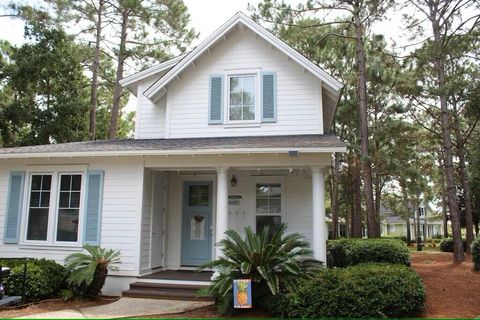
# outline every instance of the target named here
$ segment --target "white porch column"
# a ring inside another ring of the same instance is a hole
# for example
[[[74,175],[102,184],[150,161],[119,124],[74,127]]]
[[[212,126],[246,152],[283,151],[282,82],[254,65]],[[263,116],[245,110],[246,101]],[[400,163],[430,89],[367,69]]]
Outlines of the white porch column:
[[[228,167],[218,167],[217,170],[217,194],[216,217],[216,232],[215,243],[217,243],[225,237],[224,233],[228,228]],[[216,246],[216,257],[220,257],[222,254],[220,248]]]
[[[328,235],[326,231],[325,204],[325,199],[324,174],[321,167],[311,167],[312,175],[312,194],[313,228],[313,241],[312,246],[314,258],[323,262],[326,264],[326,260],[327,256],[326,251],[326,242]]]

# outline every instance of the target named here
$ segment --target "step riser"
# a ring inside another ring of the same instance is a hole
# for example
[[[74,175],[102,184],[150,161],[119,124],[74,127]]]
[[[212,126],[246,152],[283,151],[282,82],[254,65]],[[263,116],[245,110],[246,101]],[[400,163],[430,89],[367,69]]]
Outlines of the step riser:
[[[186,300],[213,301],[211,297],[198,296],[199,289],[205,288],[206,286],[173,284],[165,284],[142,282],[135,282],[130,284],[130,289],[123,292],[122,295],[130,297],[147,298],[165,299]]]
[[[206,301],[210,302],[211,300],[213,303],[214,299],[213,298],[197,297],[180,297],[176,296],[160,295],[139,294],[125,294],[125,292],[122,296],[124,297],[139,298],[155,299],[170,300],[178,300],[199,301]]]

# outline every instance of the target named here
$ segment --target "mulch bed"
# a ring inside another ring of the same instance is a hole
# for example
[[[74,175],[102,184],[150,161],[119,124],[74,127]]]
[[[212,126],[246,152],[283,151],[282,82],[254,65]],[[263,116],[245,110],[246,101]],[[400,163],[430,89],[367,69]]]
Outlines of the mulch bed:
[[[413,267],[422,279],[426,290],[426,306],[423,317],[428,318],[467,318],[478,317],[480,314],[480,272],[476,272],[472,271],[472,263],[471,256],[467,256],[467,261],[461,264],[453,264],[453,253],[413,252],[411,254]]]
[[[63,310],[67,309],[71,309],[75,310],[80,308],[101,305],[111,303],[117,299],[105,298],[98,298],[97,300],[91,301],[74,300],[66,302],[61,299],[51,299],[34,303],[29,304],[25,306],[9,307],[0,309],[0,318],[9,318],[20,317],[38,313],[42,313]]]

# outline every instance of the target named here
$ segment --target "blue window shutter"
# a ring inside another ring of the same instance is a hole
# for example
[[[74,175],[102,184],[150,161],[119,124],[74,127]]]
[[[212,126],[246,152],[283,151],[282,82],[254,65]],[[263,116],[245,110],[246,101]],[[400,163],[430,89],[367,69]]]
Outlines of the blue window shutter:
[[[209,124],[218,124],[223,123],[223,118],[224,108],[223,97],[224,75],[211,75],[209,78]]]
[[[276,97],[276,73],[272,72],[263,72],[262,75],[262,122],[275,122],[277,114],[276,105],[277,104]]]
[[[104,172],[102,171],[89,171],[87,174],[85,216],[84,243],[97,246],[100,245],[101,221],[103,192]]]
[[[25,172],[12,172],[10,175],[8,192],[7,199],[6,214],[5,218],[4,239],[4,243],[16,244],[19,240],[20,224],[21,217],[22,211],[22,207],[24,186]]]

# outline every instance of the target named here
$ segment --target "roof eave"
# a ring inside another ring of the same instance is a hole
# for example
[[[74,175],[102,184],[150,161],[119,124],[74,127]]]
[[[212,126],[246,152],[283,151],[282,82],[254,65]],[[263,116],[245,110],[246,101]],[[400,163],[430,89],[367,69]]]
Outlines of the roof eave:
[[[120,85],[124,87],[130,88],[132,84],[135,84],[144,79],[166,70],[174,66],[186,56],[186,53],[176,57],[168,60],[144,70],[136,73],[127,77],[126,77],[119,81]]]
[[[290,151],[296,151],[299,153],[335,153],[346,152],[346,147],[310,147],[308,148],[284,147],[282,148],[241,148],[219,149],[177,150],[133,150],[111,151],[95,151],[73,152],[46,152],[22,153],[0,154],[0,159],[42,158],[51,158],[96,157],[107,157],[130,156],[159,156],[192,155],[215,155],[220,154],[224,155],[229,154],[264,154],[287,153]]]

